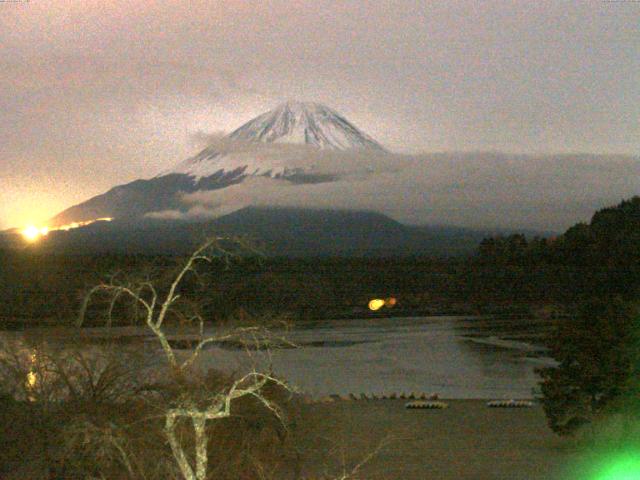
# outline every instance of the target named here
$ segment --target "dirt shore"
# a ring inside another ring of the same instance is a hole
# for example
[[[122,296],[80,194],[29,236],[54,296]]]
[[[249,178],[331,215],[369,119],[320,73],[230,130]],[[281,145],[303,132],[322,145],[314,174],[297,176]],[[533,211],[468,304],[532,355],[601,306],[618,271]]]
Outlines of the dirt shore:
[[[570,441],[559,438],[549,430],[541,407],[514,409],[490,409],[483,400],[448,400],[449,408],[442,410],[408,410],[404,408],[405,400],[377,400],[373,401],[338,401],[334,403],[315,404],[305,407],[312,421],[304,428],[300,446],[311,461],[305,468],[309,473],[349,471],[382,443],[382,447],[359,471],[363,479],[442,480],[568,480],[567,468],[579,460],[579,454]]]

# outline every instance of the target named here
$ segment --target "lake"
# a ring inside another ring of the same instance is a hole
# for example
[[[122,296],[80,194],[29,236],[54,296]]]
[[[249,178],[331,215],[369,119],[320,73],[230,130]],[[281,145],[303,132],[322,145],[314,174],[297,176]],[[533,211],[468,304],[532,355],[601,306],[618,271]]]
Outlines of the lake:
[[[264,370],[270,363],[275,374],[286,379],[292,385],[316,398],[333,394],[346,395],[350,394],[385,395],[405,393],[438,393],[440,397],[456,399],[531,398],[538,381],[534,368],[553,364],[539,344],[541,336],[549,327],[549,323],[527,319],[509,319],[486,317],[449,317],[386,318],[338,320],[299,324],[282,334],[297,347],[273,349],[269,354],[243,351],[232,345],[210,345],[201,352],[198,363],[204,368],[214,368],[240,374],[253,367]],[[153,361],[164,358],[153,353],[157,347],[157,341],[143,327],[121,327],[110,330],[124,342],[127,338],[143,342]],[[76,331],[65,330],[62,334],[43,329],[38,332],[50,343],[62,342]],[[82,329],[90,337],[104,337],[104,328]],[[20,332],[2,332],[2,337],[21,337]],[[184,346],[178,355],[185,356],[189,353]]]
[[[546,323],[529,320],[518,320],[472,317],[421,317],[328,321],[302,325],[290,330],[287,336],[299,348],[275,350],[270,354],[274,372],[302,390],[316,397],[332,394],[386,394],[406,392],[438,393],[442,398],[530,398],[539,379],[533,370],[538,366],[553,365],[552,361],[544,356],[544,349],[538,345],[540,336],[550,326]],[[238,368],[238,363],[246,363],[246,353],[218,347],[206,350],[203,359],[208,364],[222,366],[226,369]]]

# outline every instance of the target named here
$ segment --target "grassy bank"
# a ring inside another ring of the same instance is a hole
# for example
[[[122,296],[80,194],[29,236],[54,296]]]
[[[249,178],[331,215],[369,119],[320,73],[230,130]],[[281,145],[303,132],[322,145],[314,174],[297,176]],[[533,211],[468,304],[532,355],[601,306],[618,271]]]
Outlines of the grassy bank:
[[[316,472],[326,469],[332,471],[350,470],[382,443],[386,444],[361,469],[361,478],[374,479],[433,480],[568,480],[565,467],[579,461],[579,455],[570,440],[564,440],[554,435],[547,427],[543,411],[539,406],[522,409],[489,409],[482,400],[450,400],[448,410],[408,410],[404,408],[405,400],[379,400],[375,401],[339,401],[334,403],[308,405],[306,414],[311,428],[302,427],[301,445],[310,461],[306,469]]]

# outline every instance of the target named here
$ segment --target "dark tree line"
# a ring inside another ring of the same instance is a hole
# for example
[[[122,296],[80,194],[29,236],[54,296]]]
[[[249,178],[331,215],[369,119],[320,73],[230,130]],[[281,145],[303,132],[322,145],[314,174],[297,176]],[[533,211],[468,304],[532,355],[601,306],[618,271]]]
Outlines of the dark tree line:
[[[557,367],[540,369],[542,402],[551,429],[560,434],[571,434],[583,425],[592,423],[604,414],[619,413],[632,416],[637,424],[640,371],[640,315],[636,306],[617,297],[606,299],[595,298],[580,304],[572,321],[560,322],[549,340],[550,355],[560,363]]]
[[[392,257],[388,258],[245,258],[231,270],[222,265],[213,265],[208,272],[212,279],[207,294],[211,321],[243,310],[257,315],[263,312],[286,313],[293,318],[316,319],[370,315],[365,305],[371,298],[394,296],[399,300],[393,311],[384,311],[377,314],[502,313],[528,313],[532,306],[555,305],[575,306],[588,296],[619,296],[628,300],[637,295],[640,282],[640,197],[635,197],[616,206],[598,211],[589,224],[578,224],[556,238],[527,238],[523,235],[489,238],[481,242],[475,255],[465,258]],[[105,274],[117,272],[124,275],[146,269],[163,268],[173,265],[178,259],[169,256],[111,255],[35,255],[31,251],[0,251],[0,322],[5,325],[16,323],[62,322],[76,314],[79,300],[88,286],[104,279]]]
[[[531,262],[536,254],[537,260],[575,270],[581,274],[572,286],[567,285],[567,297],[578,301],[572,309],[572,317],[557,323],[555,330],[548,339],[550,354],[558,363],[557,367],[540,369],[542,401],[551,429],[560,434],[569,434],[607,414],[621,414],[627,418],[626,425],[637,424],[640,393],[640,234],[640,197],[635,197],[616,206],[597,211],[589,224],[577,224],[555,241],[546,243],[540,248],[541,242],[527,243],[520,240],[502,241],[502,259],[506,256],[517,262]],[[494,253],[501,250],[492,246]],[[624,435],[634,434],[630,431]]]
[[[613,207],[605,208],[595,213],[589,224],[578,223],[556,238],[535,238],[528,240],[522,235],[513,235],[506,237],[489,238],[482,241],[479,247],[477,257],[478,270],[485,268],[493,272],[503,269],[528,269],[532,274],[529,280],[541,289],[550,284],[555,286],[550,293],[562,301],[570,301],[586,297],[619,295],[626,299],[633,299],[638,295],[640,284],[640,197],[636,196]],[[536,271],[547,271],[546,278],[533,278]],[[554,280],[554,274],[561,277]]]

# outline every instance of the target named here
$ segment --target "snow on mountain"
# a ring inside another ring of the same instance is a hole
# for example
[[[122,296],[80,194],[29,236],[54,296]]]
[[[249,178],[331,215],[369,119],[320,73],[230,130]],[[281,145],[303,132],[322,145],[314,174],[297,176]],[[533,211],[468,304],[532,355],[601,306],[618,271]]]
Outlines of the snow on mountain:
[[[247,123],[225,137],[169,170],[149,179],[142,179],[118,186],[102,194],[69,208],[49,220],[50,227],[107,217],[119,220],[141,218],[154,212],[181,211],[186,208],[182,200],[185,194],[223,189],[242,182],[246,177],[259,176],[283,179],[295,184],[330,182],[352,170],[353,166],[364,157],[365,171],[369,172],[373,157],[385,156],[385,149],[330,108],[314,103],[287,102]],[[350,155],[342,155],[346,150]]]
[[[248,175],[263,175],[277,178],[286,177],[301,173],[314,174],[314,165],[300,163],[299,158],[303,152],[284,148],[276,148],[280,146],[304,146],[319,150],[331,151],[370,150],[378,152],[386,152],[383,147],[332,109],[317,103],[289,101],[270,111],[259,116],[238,128],[219,142],[206,148],[196,155],[182,162],[172,169],[158,176],[178,173],[200,178],[231,173],[235,176]]]
[[[257,141],[267,143],[288,143],[312,145],[325,149],[345,150],[355,148],[383,149],[377,142],[359,130],[338,113],[327,107],[317,103],[287,102],[247,123],[228,135],[231,140],[246,141]]]

